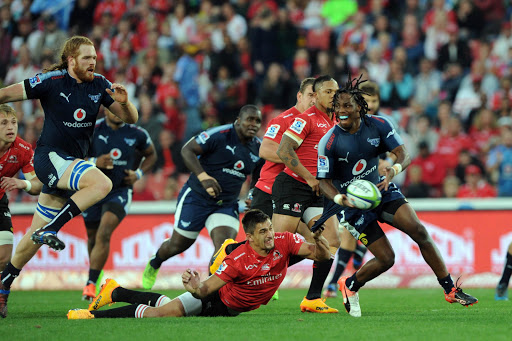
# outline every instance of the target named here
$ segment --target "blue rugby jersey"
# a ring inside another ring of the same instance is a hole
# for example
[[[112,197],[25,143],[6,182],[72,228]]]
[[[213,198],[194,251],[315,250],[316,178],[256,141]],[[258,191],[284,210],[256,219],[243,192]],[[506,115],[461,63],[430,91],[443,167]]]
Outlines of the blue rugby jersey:
[[[104,89],[111,88],[111,83],[102,75],[96,73],[92,82],[79,83],[64,70],[58,70],[40,74],[32,78],[24,80],[24,85],[27,98],[32,99],[39,99],[45,114],[44,126],[40,137],[37,142],[37,146],[44,146],[77,158],[86,158],[91,144],[94,127],[100,106],[103,105],[108,108],[114,101]]]
[[[206,173],[215,178],[223,190],[217,198],[212,198],[201,185],[195,174],[192,174],[187,182],[190,187],[209,201],[214,202],[232,203],[233,201],[237,201],[240,190],[248,175],[252,173],[259,159],[260,140],[255,137],[245,145],[241,143],[233,124],[229,124],[210,129],[201,133],[194,138],[202,149],[204,153],[199,156],[199,161]]]
[[[109,154],[113,160],[114,169],[101,169],[112,181],[114,189],[122,187],[128,187],[123,180],[126,175],[124,170],[129,169],[134,170],[138,168],[140,160],[141,153],[149,147],[152,143],[151,139],[146,130],[138,126],[131,124],[124,124],[116,130],[110,129],[104,118],[97,121],[94,132],[92,145],[89,156],[98,157],[104,154]]]
[[[366,121],[369,125],[362,121],[359,129],[356,133],[352,134],[344,130],[338,125],[334,126],[319,142],[318,149],[317,179],[332,179],[335,187],[342,193],[346,193],[347,186],[353,181],[357,179],[364,179],[370,181],[375,184],[379,183],[378,164],[380,154],[393,149],[403,144],[402,140],[387,118],[380,116],[376,116],[366,115]]]

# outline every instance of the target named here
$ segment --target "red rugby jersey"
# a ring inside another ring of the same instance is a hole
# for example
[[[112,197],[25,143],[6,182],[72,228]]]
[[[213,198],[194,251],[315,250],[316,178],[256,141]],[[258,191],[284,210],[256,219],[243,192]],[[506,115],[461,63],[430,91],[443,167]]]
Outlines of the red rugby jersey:
[[[23,173],[29,173],[34,171],[33,162],[33,157],[34,153],[31,145],[19,137],[16,137],[15,141],[11,145],[7,151],[0,157],[0,178],[5,176],[10,177],[14,177],[18,172],[21,169]],[[2,198],[5,193],[4,189],[0,188],[0,198]]]
[[[250,311],[256,309],[263,304],[267,304],[283,280],[286,274],[288,265],[289,257],[298,253],[303,241],[300,236],[286,232],[283,233],[275,232],[275,248],[265,257],[261,256],[254,251],[248,242],[240,246],[227,256],[215,274],[218,277],[228,283],[219,290],[220,297],[226,306],[240,312]]]
[[[294,106],[271,120],[268,125],[264,138],[272,140],[279,144],[283,134],[291,124],[296,116],[301,113]],[[260,171],[260,177],[255,187],[271,195],[273,184],[277,175],[284,170],[285,166],[283,163],[275,163],[267,160]]]
[[[284,134],[295,140],[300,145],[295,151],[302,165],[316,178],[317,170],[318,144],[320,140],[335,124],[334,118],[332,119],[326,114],[318,109],[316,106],[313,106],[303,113],[295,117],[294,121],[288,128]],[[285,173],[304,183],[308,183],[303,178],[296,174],[287,167],[285,167]]]

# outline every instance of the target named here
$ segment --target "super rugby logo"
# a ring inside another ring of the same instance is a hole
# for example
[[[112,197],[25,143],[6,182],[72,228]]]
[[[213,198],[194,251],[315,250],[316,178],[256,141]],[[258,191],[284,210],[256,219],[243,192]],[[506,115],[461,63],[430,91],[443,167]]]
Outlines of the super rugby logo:
[[[277,136],[277,134],[280,128],[280,125],[276,124],[271,124],[273,125],[269,126],[265,134],[265,138],[266,137],[273,139]]]
[[[328,172],[329,168],[329,161],[326,156],[320,155],[319,154],[317,167],[318,172]]]
[[[301,134],[306,124],[306,121],[300,118],[296,118],[292,125],[291,124],[290,129],[294,132],[298,134]]]
[[[113,148],[110,152],[110,155],[113,160],[115,160],[119,159],[122,155],[122,154],[121,150],[117,148]]]
[[[198,140],[199,140],[198,142],[202,144],[206,143],[206,140],[208,140],[210,136],[206,132],[202,132],[202,133],[198,135]]]
[[[32,88],[41,83],[41,80],[37,74],[36,76],[29,79],[29,83]]]
[[[352,174],[354,175],[358,175],[362,173],[366,168],[367,164],[366,160],[362,159],[360,159],[354,166],[352,170]]]

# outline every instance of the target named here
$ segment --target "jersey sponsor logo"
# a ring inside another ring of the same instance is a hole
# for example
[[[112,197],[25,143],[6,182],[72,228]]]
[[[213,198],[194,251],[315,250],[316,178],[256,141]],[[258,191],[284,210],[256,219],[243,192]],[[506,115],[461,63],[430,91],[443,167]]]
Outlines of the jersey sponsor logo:
[[[290,129],[294,132],[298,134],[301,134],[303,130],[306,125],[306,121],[300,118],[295,118],[294,122],[293,123],[290,127]]]
[[[360,174],[366,169],[367,163],[365,159],[360,159],[354,166],[352,170],[352,174],[354,175],[358,175]]]
[[[93,125],[93,123],[91,122],[86,122],[82,123],[74,122],[73,123],[69,122],[63,122],[64,125],[71,128],[80,128],[89,127]]]
[[[329,161],[327,157],[319,154],[317,168],[318,172],[328,172],[329,170]]]
[[[104,144],[108,144],[108,140],[109,136],[107,136],[99,135],[98,138],[103,141],[106,143]]]
[[[238,161],[234,164],[234,168],[237,170],[242,170],[244,169],[244,165],[243,161],[240,160]]]
[[[380,144],[380,138],[371,138],[373,139],[367,138],[367,142],[371,144],[373,146],[378,147]]]
[[[219,266],[219,267],[216,272],[216,274],[221,274],[228,266],[225,261]]]
[[[16,155],[10,155],[7,161],[7,163],[18,163],[18,160]]]
[[[246,265],[244,266],[246,270],[251,270],[258,267],[258,265],[256,264],[249,264],[251,265]]]
[[[268,274],[257,279],[251,280],[247,282],[247,285],[254,286],[256,286],[264,284],[268,282],[274,281],[279,279],[282,277],[282,273],[280,273],[276,275],[270,275]]]
[[[270,265],[268,264],[264,264],[261,269],[263,271],[269,271],[270,269]]]
[[[234,156],[235,154],[235,152],[236,146],[232,147],[228,145],[227,144],[226,149],[227,149],[231,151]]]
[[[129,146],[130,146],[130,147],[134,145],[136,141],[136,139],[134,139],[124,138],[125,143]]]
[[[328,124],[324,123],[317,123],[317,127],[322,128],[327,128],[328,126]]]
[[[122,155],[122,154],[121,150],[117,148],[113,148],[110,152],[110,155],[113,160],[118,160]]]
[[[271,124],[273,125],[269,126],[264,136],[269,138],[274,139],[277,135],[278,131],[279,133],[280,125],[278,124]]]
[[[363,173],[358,175],[351,179],[341,184],[340,187],[342,188],[347,186],[354,181],[360,179],[365,179],[368,175],[377,170],[377,166],[373,166],[373,167],[367,170]]]
[[[202,144],[206,143],[206,142],[209,138],[210,137],[207,132],[203,132],[199,134],[198,137],[199,142]]]
[[[60,96],[66,99],[66,100],[69,104],[69,98],[71,94],[70,92],[67,96],[62,92],[60,92]]]
[[[386,138],[388,138],[396,133],[395,129],[393,129],[387,134]]]
[[[338,158],[338,161],[344,161],[348,163],[349,163],[348,159],[349,153],[348,151],[347,154],[345,158]]]
[[[96,94],[98,95],[94,95],[88,94],[88,97],[95,103],[97,103],[101,97],[101,93]]]
[[[84,109],[80,108],[79,108],[75,110],[74,115],[73,115],[76,121],[83,121],[85,119],[86,115],[86,111]]]
[[[33,88],[37,85],[41,83],[41,80],[39,76],[37,74],[36,76],[29,79],[29,83],[32,88]]]
[[[236,176],[240,178],[245,178],[246,176],[242,173],[232,169],[225,168],[224,167],[222,171],[225,173]]]
[[[31,149],[27,146],[21,143],[17,144],[20,146],[18,147],[21,147],[26,150],[30,150]]]

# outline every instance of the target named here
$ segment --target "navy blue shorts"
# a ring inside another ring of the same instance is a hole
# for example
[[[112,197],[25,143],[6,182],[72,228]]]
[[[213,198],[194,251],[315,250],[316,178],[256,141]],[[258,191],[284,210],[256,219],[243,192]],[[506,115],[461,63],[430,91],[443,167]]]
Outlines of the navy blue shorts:
[[[205,200],[203,196],[197,193],[185,184],[179,194],[175,215],[174,231],[190,239],[196,239],[202,229],[206,227],[209,233],[216,227],[221,226],[230,226],[238,232],[240,224],[239,220],[238,205],[238,201],[228,204],[211,204]]]
[[[104,198],[100,201],[83,212],[82,215],[85,222],[99,222],[103,214],[107,211],[114,213],[119,219],[120,222],[126,215],[132,200],[132,189],[128,187],[122,187],[120,188],[114,189]]]
[[[53,150],[48,147],[37,147],[34,154],[34,169],[37,176],[43,184],[42,193],[59,196],[64,198],[68,198],[75,193],[74,191],[58,189],[57,184],[60,179],[67,168],[76,158]]]

